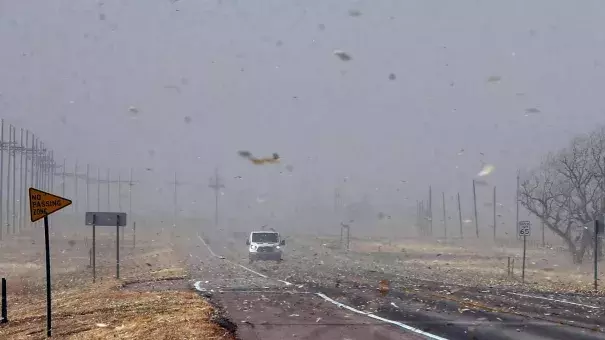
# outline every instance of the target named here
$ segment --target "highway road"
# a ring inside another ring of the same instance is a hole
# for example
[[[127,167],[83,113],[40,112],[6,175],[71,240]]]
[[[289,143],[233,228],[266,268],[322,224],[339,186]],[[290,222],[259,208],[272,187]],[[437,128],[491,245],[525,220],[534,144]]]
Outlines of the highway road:
[[[491,287],[473,287],[413,279],[384,268],[376,269],[371,262],[363,265],[352,255],[319,253],[307,244],[297,244],[292,240],[288,245],[283,263],[259,262],[248,264],[244,240],[235,240],[227,235],[207,233],[190,238],[190,270],[192,277],[191,285],[211,299],[237,327],[237,334],[242,340],[255,339],[459,339],[585,340],[605,339],[602,327],[604,319],[602,298],[556,294],[545,296],[530,292]],[[382,277],[392,281],[392,289],[388,295],[382,297],[377,288]]]

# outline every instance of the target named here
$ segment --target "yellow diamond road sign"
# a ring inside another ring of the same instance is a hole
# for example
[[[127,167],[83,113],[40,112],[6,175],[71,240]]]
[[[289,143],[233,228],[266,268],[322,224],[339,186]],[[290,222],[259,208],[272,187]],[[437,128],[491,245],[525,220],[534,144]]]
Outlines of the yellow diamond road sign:
[[[47,216],[72,204],[72,201],[34,188],[29,188],[31,222],[34,222]]]

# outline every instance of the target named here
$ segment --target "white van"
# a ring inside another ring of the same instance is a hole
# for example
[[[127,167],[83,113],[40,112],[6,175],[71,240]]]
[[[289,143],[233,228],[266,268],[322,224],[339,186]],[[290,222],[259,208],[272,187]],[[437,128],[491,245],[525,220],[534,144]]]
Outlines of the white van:
[[[257,260],[267,260],[282,261],[282,251],[286,241],[281,239],[279,233],[272,231],[252,231],[246,241],[246,245],[248,245],[249,257],[249,262],[251,263]]]

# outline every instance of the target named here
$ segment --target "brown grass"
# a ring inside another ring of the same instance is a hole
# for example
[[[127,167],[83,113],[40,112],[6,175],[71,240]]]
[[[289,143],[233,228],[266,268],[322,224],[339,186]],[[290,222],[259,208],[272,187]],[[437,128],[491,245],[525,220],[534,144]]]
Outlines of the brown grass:
[[[195,339],[233,339],[227,332],[210,321],[213,311],[212,307],[192,291],[155,292],[138,292],[122,290],[119,282],[106,282],[101,284],[55,293],[53,299],[53,337],[60,339]],[[11,310],[10,323],[0,328],[0,339],[45,339],[45,303],[43,299],[23,301]]]
[[[473,284],[483,283],[491,285],[496,284],[516,284],[520,281],[522,258],[522,248],[504,247],[499,247],[488,241],[475,245],[458,244],[416,239],[414,240],[394,240],[387,242],[372,240],[354,240],[351,244],[351,251],[362,254],[372,254],[377,258],[381,257],[395,259],[396,263],[414,267],[419,272],[426,271],[437,279],[441,276],[445,279],[456,280]],[[592,272],[591,261],[586,261],[581,265],[572,264],[568,253],[560,253],[550,249],[527,249],[525,283],[534,289],[545,291],[592,291]],[[514,260],[514,278],[507,278],[507,262],[509,257]]]
[[[71,228],[61,228],[58,223],[51,237],[53,301],[53,338],[60,339],[233,339],[232,335],[212,322],[213,308],[193,291],[188,291],[185,284],[160,291],[153,291],[153,285],[143,285],[143,289],[123,289],[125,283],[181,279],[188,276],[183,258],[167,233],[151,226],[145,226],[137,237],[136,249],[124,242],[121,265],[121,281],[115,281],[115,255],[114,236],[101,230],[97,237],[97,283],[93,284],[88,254],[91,244]],[[0,276],[7,277],[9,294],[9,323],[0,327],[0,339],[46,339],[45,282],[43,243],[39,230],[27,230],[18,235],[9,235],[0,245]]]

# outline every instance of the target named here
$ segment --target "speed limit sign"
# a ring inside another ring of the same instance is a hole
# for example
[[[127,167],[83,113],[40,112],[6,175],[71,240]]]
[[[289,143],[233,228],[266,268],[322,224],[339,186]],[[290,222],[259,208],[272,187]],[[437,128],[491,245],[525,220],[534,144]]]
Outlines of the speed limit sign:
[[[519,221],[518,230],[518,234],[520,237],[524,237],[531,236],[531,222],[529,221]]]

